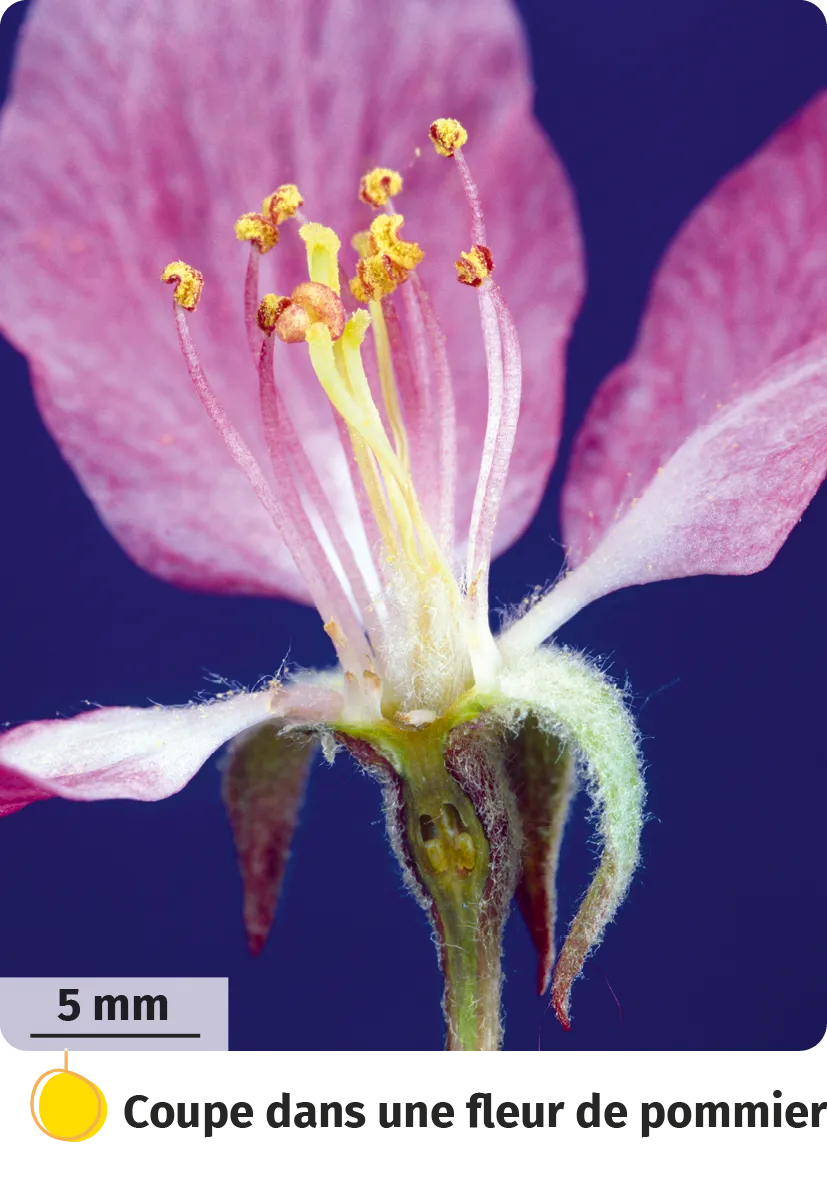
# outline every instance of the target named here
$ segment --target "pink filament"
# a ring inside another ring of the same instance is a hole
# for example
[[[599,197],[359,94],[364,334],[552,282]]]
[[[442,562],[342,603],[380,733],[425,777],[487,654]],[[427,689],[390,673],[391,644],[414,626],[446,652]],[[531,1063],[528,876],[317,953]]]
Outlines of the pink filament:
[[[433,413],[430,377],[426,361],[424,366],[415,346],[411,357],[396,309],[389,298],[382,303],[403,415],[409,433],[412,468],[423,513],[428,521],[435,525],[439,509],[439,488],[437,454],[433,442]]]
[[[480,290],[481,313],[489,335],[495,326],[499,339],[496,354],[486,351],[492,362],[489,366],[489,388],[494,390],[490,406],[479,481],[474,503],[468,568],[469,584],[479,576],[478,599],[487,606],[487,582],[496,523],[500,508],[515,440],[521,402],[521,354],[515,325],[501,292],[495,283],[490,280]]]
[[[371,604],[371,597],[350,543],[305,451],[275,380],[273,368],[274,337],[264,338],[260,351],[259,371],[261,409],[265,437],[277,480],[291,483],[291,493],[301,502],[301,498],[293,484],[285,460],[293,466],[300,485],[304,487],[327,531],[331,543],[346,575],[354,598],[363,618],[367,617]]]
[[[303,527],[304,516],[295,510],[296,506],[288,494],[284,507],[276,496],[251,451],[231,422],[209,384],[197,355],[186,318],[187,314],[178,304],[174,304],[176,326],[182,352],[193,384],[203,406],[225,443],[233,458],[247,478],[283,540],[305,582],[319,612],[326,622],[335,619],[341,627],[348,641],[348,649],[338,652],[343,664],[355,672],[366,666],[369,653],[363,632],[344,591],[339,583],[316,536],[309,523]]]
[[[244,302],[245,324],[249,348],[254,362],[258,363],[261,335],[257,322],[257,315],[259,303],[258,293],[259,287],[259,262],[260,254],[255,244],[251,243],[245,277],[244,296]]]
[[[488,610],[488,579],[495,526],[502,499],[515,439],[521,399],[521,356],[515,325],[499,288],[490,278],[481,284],[478,292],[489,383],[489,408],[480,470],[472,513],[467,564],[468,585],[477,584],[477,597],[480,609]],[[472,244],[487,245],[483,211],[477,187],[461,149],[456,149],[454,156],[459,170],[469,207]]]
[[[438,539],[444,551],[449,552],[453,546],[457,473],[456,412],[453,388],[444,336],[435,310],[422,281],[415,271],[402,289],[413,345],[413,359],[418,381],[423,389],[422,404],[424,418],[423,425],[423,449],[429,453],[428,436],[431,420],[431,391],[428,361],[430,355],[436,387],[437,405],[438,444],[436,448],[438,501]]]
[[[471,228],[472,244],[487,245],[484,216],[478,190],[467,162],[460,147],[454,150],[454,158],[458,166],[469,208],[471,219]]]

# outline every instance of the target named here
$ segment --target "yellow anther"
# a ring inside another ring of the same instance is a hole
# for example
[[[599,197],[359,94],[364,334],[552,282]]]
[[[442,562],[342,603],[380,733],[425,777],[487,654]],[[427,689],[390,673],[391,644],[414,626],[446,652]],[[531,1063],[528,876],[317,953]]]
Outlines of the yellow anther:
[[[280,186],[262,202],[262,215],[277,225],[290,218],[294,217],[299,208],[303,205],[304,201],[297,187],[292,184],[285,184]]]
[[[356,299],[366,303],[377,300],[393,292],[399,284],[407,278],[407,270],[397,264],[386,255],[375,254],[366,258],[361,259],[357,265],[357,275],[350,283],[350,289]]]
[[[290,306],[291,302],[289,298],[272,294],[267,294],[262,299],[257,312],[257,325],[265,335],[270,336],[275,329],[278,321],[286,309]]]
[[[455,262],[459,282],[469,286],[478,287],[485,281],[494,269],[494,262],[491,252],[488,247],[475,244],[469,252],[461,252],[459,260]]]
[[[360,184],[359,198],[365,203],[377,208],[384,206],[390,199],[396,196],[401,192],[403,184],[401,175],[394,170],[376,167],[362,177]]]
[[[457,149],[462,147],[467,142],[468,136],[467,131],[459,121],[449,118],[441,118],[434,121],[429,128],[429,134],[437,153],[445,157],[452,157]]]
[[[470,871],[474,868],[476,861],[476,850],[471,835],[467,832],[463,832],[454,837],[454,848],[458,865],[463,869]]]
[[[338,253],[341,246],[340,240],[332,229],[318,223],[310,222],[300,228],[299,233],[307,248],[309,274],[311,281],[322,283],[339,295],[340,289],[338,262]]]
[[[203,273],[179,260],[167,265],[161,275],[161,282],[176,285],[173,294],[174,301],[185,310],[194,311],[198,306],[204,283]]]
[[[448,860],[445,848],[441,840],[437,839],[426,840],[424,845],[426,853],[432,869],[437,873],[442,873],[448,868]]]
[[[400,215],[379,214],[372,222],[369,235],[358,234],[352,239],[352,243],[362,257],[357,265],[357,277],[350,282],[351,291],[358,300],[364,302],[378,300],[394,291],[399,284],[407,279],[409,273],[424,257],[424,253],[416,243],[402,240],[399,236],[399,230],[404,223],[404,218]]]
[[[236,221],[235,226],[236,237],[240,241],[250,241],[258,250],[262,254],[266,253],[278,243],[279,237],[278,229],[269,219],[254,212],[246,213]]]
[[[415,242],[406,242],[399,238],[398,233],[404,222],[404,218],[400,215],[379,214],[372,222],[370,232],[375,253],[388,256],[392,261],[405,270],[412,270],[424,257],[424,251]]]

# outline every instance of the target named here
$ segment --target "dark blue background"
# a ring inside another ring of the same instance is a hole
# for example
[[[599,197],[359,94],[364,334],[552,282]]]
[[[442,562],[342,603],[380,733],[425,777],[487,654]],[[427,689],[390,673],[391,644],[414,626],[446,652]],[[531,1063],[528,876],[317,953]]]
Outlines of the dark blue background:
[[[644,862],[627,903],[575,990],[572,1033],[564,1034],[534,994],[535,962],[521,919],[512,919],[506,936],[506,1047],[557,1049],[804,1049],[825,1033],[825,717],[827,498],[821,492],[769,571],[751,578],[703,578],[624,591],[589,608],[566,628],[567,641],[610,656],[615,674],[633,683],[648,756],[651,820],[644,834]],[[314,775],[274,932],[259,960],[248,955],[240,918],[240,885],[213,765],[180,795],[155,805],[43,803],[0,823],[0,974],[229,974],[234,1048],[437,1048],[441,1045],[440,982],[424,918],[404,894],[385,845],[377,788],[342,759]],[[523,0],[538,79],[538,111],[574,178],[588,246],[591,290],[572,345],[564,453],[598,380],[629,350],[652,268],[676,228],[712,184],[827,82],[827,27],[818,9],[802,0],[697,0],[685,5],[654,0]],[[104,530],[37,418],[23,360],[3,343],[0,482],[5,570],[0,584],[3,650],[0,719],[14,722],[78,710],[86,698],[106,704],[187,701],[210,670],[247,683],[272,670],[287,649],[304,665],[328,661],[328,645],[312,612],[286,603],[201,596],[172,589],[135,568]],[[554,571],[561,467],[528,534],[494,569],[493,598],[508,603]],[[562,911],[570,915],[592,864],[582,805],[568,829],[561,871]],[[0,63],[6,73],[25,6],[18,3],[3,18]]]

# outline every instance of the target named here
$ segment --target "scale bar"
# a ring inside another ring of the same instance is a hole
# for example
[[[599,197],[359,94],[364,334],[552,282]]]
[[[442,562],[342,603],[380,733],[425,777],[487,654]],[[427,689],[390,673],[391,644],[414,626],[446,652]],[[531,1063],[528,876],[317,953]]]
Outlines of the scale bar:
[[[185,1038],[201,1038],[201,1033],[73,1033],[61,1032],[59,1033],[30,1033],[30,1038],[55,1038],[63,1040],[68,1039],[103,1038],[162,1038],[166,1039]]]

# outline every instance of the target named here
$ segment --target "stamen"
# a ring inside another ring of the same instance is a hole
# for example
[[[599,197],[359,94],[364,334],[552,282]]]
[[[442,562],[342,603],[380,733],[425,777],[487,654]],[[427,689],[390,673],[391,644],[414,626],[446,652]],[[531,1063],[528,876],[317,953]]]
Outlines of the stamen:
[[[258,307],[255,317],[258,329],[267,336],[271,336],[281,316],[291,304],[290,299],[284,296],[280,297],[273,294],[268,294],[263,297]]]
[[[260,254],[266,253],[275,247],[279,240],[279,232],[275,224],[266,217],[254,212],[250,212],[240,217],[235,224],[235,233],[238,241],[250,241]]]
[[[244,292],[245,323],[249,347],[254,361],[257,366],[260,343],[257,327],[256,314],[259,304],[259,256],[275,246],[279,240],[278,225],[295,214],[304,201],[296,186],[288,184],[281,186],[263,200],[261,214],[247,213],[235,223],[236,237],[242,241],[250,241],[251,247],[246,269]]]
[[[404,217],[399,214],[380,214],[371,222],[370,233],[375,253],[386,255],[398,266],[407,271],[413,270],[424,258],[424,252],[416,243],[405,241],[399,237],[399,231],[404,223]]]
[[[427,388],[428,378],[427,354],[429,349],[433,363],[436,387],[439,440],[436,449],[438,472],[437,480],[439,515],[438,535],[443,551],[451,552],[454,537],[457,463],[455,402],[445,340],[437,314],[418,274],[413,273],[410,284],[404,288],[403,296],[414,343],[413,353],[422,386]]]
[[[463,284],[478,288],[490,275],[494,268],[493,256],[487,246],[474,245],[469,252],[461,252],[459,260],[454,264],[458,274],[458,281]]]
[[[357,266],[357,276],[350,284],[352,293],[361,302],[377,301],[394,291],[398,285],[406,281],[409,275],[425,256],[417,243],[405,241],[399,237],[399,230],[404,223],[404,218],[398,214],[381,214],[372,221],[369,234],[357,234],[351,242],[362,256]]]
[[[197,309],[203,288],[204,280],[202,273],[179,260],[167,265],[161,275],[161,281],[168,284],[174,284],[173,298],[177,306],[191,312]]]
[[[492,440],[486,432],[481,478],[486,474],[484,487],[475,500],[476,529],[472,522],[473,556],[469,551],[469,562],[473,558],[474,567],[469,566],[469,576],[476,578],[482,576],[486,587],[496,522],[501,504],[518,423],[521,395],[521,353],[515,324],[499,288],[492,282],[481,296],[481,301],[490,299],[501,343],[502,373],[502,394],[500,412],[496,416],[496,435]],[[487,587],[484,606],[487,612]]]
[[[370,653],[363,633],[345,593],[332,572],[323,549],[314,532],[300,531],[297,518],[284,511],[251,451],[231,422],[209,384],[197,355],[184,311],[194,309],[193,298],[196,304],[203,282],[198,272],[182,263],[174,263],[165,269],[163,281],[176,283],[173,308],[180,346],[194,387],[205,410],[222,437],[233,458],[245,475],[282,538],[305,581],[319,613],[325,618],[341,618],[349,639],[348,650],[336,650],[344,667],[345,660],[358,666],[370,660]],[[178,296],[184,284],[183,301]],[[192,295],[193,281],[198,294]]]
[[[489,383],[489,408],[481,464],[472,512],[466,570],[471,620],[470,653],[478,686],[490,679],[498,657],[488,622],[488,577],[496,518],[500,507],[516,433],[521,393],[521,359],[516,329],[501,293],[488,272],[477,285]],[[474,252],[485,269],[493,261],[487,248],[484,218],[478,190],[462,150],[468,136],[463,132],[464,137],[453,141],[447,136],[443,142],[456,159],[469,207]]]
[[[377,208],[384,206],[390,199],[396,196],[402,191],[403,183],[401,175],[394,170],[376,167],[362,177],[360,184],[359,198],[365,203]]]
[[[477,247],[482,248],[487,245],[487,237],[483,210],[477,187],[461,148],[457,146],[454,155],[463,184],[471,218],[471,236]]]
[[[362,259],[357,264],[357,275],[350,283],[351,292],[359,302],[368,303],[379,300],[392,293],[407,276],[406,270],[394,263],[387,255],[373,255]]]
[[[279,225],[284,221],[296,216],[299,208],[305,203],[296,185],[291,184],[285,184],[280,186],[262,202],[262,215],[272,221],[275,225]]]
[[[299,233],[307,248],[308,268],[311,281],[326,284],[336,295],[340,294],[338,255],[341,243],[338,237],[332,229],[318,223],[308,222],[300,228]]]
[[[260,252],[255,245],[251,243],[245,275],[244,294],[244,305],[245,325],[248,343],[252,358],[257,363],[260,341],[256,328],[257,324],[256,320],[258,304],[259,276],[259,264]]]
[[[450,157],[467,142],[468,137],[467,132],[459,121],[451,118],[441,118],[434,121],[429,128],[429,134],[435,148],[439,154],[445,157]]]

